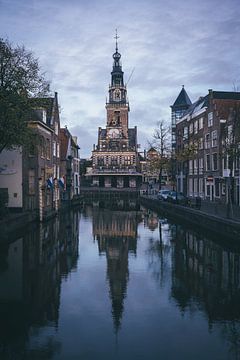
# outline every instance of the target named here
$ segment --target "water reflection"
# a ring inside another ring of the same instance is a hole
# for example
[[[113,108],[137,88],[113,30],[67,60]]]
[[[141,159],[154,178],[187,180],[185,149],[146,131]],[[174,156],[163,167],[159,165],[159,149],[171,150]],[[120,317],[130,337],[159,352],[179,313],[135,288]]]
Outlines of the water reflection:
[[[149,238],[149,244],[146,252],[148,256],[149,266],[155,280],[163,287],[165,281],[169,281],[169,273],[171,278],[171,285],[170,296],[175,302],[183,316],[187,313],[202,312],[207,316],[209,331],[212,332],[214,328],[218,329],[223,339],[228,345],[229,353],[232,353],[235,359],[240,359],[240,257],[239,248],[232,248],[230,243],[228,246],[223,246],[203,235],[186,229],[179,225],[170,223],[163,218],[159,218],[153,211],[149,217],[158,219],[159,235],[158,239]],[[217,241],[222,241],[219,237]],[[149,214],[146,211],[148,219]]]
[[[139,208],[138,204],[132,200],[127,204],[116,199],[112,204],[108,202],[96,202],[83,208],[80,215],[77,211],[65,214],[31,230],[0,246],[0,359],[94,359],[98,358],[111,359],[175,359],[177,354],[177,359],[240,359],[240,256],[239,247],[233,248],[230,244],[223,245],[206,235],[188,229],[181,225],[172,223],[149,209]],[[118,338],[118,347],[114,340]]]
[[[30,337],[37,337],[41,327],[45,326],[58,327],[60,297],[61,287],[61,279],[76,267],[78,255],[78,236],[79,216],[78,212],[66,213],[46,223],[35,226],[23,236],[19,237],[16,235],[15,239],[0,246],[0,357],[3,358],[14,358],[20,353],[23,358],[37,358],[44,354],[50,359],[54,353],[59,350],[61,344],[50,337],[43,339],[40,347],[31,349]]]
[[[137,211],[131,209],[138,209],[138,205],[132,201],[125,204],[114,204],[110,210],[107,203],[102,203],[98,206],[93,208],[93,234],[94,238],[98,243],[99,255],[105,254],[107,261],[107,277],[109,285],[109,294],[112,304],[112,316],[113,318],[115,331],[118,332],[121,325],[121,321],[124,308],[124,298],[126,298],[128,278],[129,280],[128,257],[130,253],[136,256],[137,248],[137,228],[138,224],[141,220],[141,214]]]

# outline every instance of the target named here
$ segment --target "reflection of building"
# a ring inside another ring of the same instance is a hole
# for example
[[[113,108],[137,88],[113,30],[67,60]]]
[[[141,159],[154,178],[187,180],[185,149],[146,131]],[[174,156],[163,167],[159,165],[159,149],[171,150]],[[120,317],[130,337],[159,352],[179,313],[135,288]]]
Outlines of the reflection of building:
[[[127,291],[128,273],[128,257],[129,253],[136,254],[137,238],[137,224],[141,219],[137,212],[117,211],[112,211],[104,209],[98,209],[93,212],[93,230],[94,238],[98,241],[99,251],[101,253],[106,253],[107,263],[107,274],[109,282],[110,292],[110,296],[112,303],[112,313],[116,332],[120,326],[124,307],[123,303]]]
[[[178,233],[178,238],[176,242],[173,256],[174,264],[173,268],[174,270],[173,276],[172,295],[181,307],[183,311],[194,299],[201,303],[207,314],[210,322],[218,320],[225,320],[240,319],[240,310],[239,306],[240,296],[239,286],[240,282],[240,255],[224,249],[215,243],[206,239],[203,236],[199,237],[189,231]]]
[[[129,105],[127,97],[127,90],[124,81],[122,68],[120,60],[121,55],[118,51],[118,45],[116,41],[116,51],[113,55],[113,69],[111,73],[111,84],[109,87],[109,98],[106,105],[107,115],[107,123],[106,128],[99,128],[98,135],[98,142],[97,146],[92,153],[92,170],[85,175],[92,179],[92,184],[95,186],[109,188],[136,188],[141,181],[141,175],[139,172],[139,160],[137,140],[137,127],[133,128],[129,128],[128,119]]]
[[[21,346],[23,350],[26,347],[31,325],[45,325],[50,323],[54,326],[58,326],[59,307],[61,284],[61,279],[63,275],[67,275],[76,265],[76,261],[78,256],[78,225],[79,221],[77,212],[64,213],[61,218],[56,217],[52,221],[33,227],[21,237],[9,244],[0,244],[0,300],[1,306],[0,317],[0,358],[5,358],[1,352],[3,348],[13,350],[13,341],[14,345],[20,338],[22,342]],[[18,358],[13,355],[12,358]]]
[[[158,227],[159,223],[159,219],[158,214],[150,210],[145,209],[144,214],[144,227],[148,227],[151,231],[153,231]]]

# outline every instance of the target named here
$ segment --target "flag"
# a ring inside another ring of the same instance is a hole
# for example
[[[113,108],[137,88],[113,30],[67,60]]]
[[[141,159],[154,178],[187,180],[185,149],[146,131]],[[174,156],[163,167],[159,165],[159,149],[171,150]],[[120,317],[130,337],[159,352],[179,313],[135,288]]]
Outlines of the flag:
[[[47,179],[47,186],[52,189],[53,189],[53,177],[51,177]]]
[[[60,177],[62,178],[58,179],[58,182],[60,186],[64,189],[65,182],[64,177]]]

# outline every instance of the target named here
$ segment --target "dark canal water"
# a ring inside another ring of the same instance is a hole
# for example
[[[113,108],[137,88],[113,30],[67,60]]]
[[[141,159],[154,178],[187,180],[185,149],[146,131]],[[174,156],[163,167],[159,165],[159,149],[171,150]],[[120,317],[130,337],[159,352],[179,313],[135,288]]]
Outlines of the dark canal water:
[[[108,209],[102,204],[94,204],[64,215],[38,227],[26,229],[24,234],[17,234],[11,239],[0,246],[0,359],[119,359],[123,360],[156,359],[225,359],[240,359],[240,249],[229,244],[224,246],[221,239],[215,239],[173,223],[149,210],[142,208],[137,212],[134,203],[130,203],[127,210],[123,211],[121,207]]]

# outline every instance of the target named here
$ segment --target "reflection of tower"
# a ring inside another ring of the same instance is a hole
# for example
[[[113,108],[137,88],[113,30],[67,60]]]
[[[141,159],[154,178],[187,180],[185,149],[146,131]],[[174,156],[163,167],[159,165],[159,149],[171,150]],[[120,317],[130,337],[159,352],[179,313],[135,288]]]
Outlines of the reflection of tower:
[[[99,250],[100,253],[105,253],[107,260],[107,277],[109,282],[110,298],[112,302],[112,314],[116,333],[121,326],[121,320],[124,308],[124,300],[127,290],[127,284],[129,275],[128,266],[128,254],[131,253],[136,254],[137,236],[137,225],[140,220],[137,212],[131,211],[112,211],[104,209],[98,209],[93,214],[93,233],[98,242]]]

